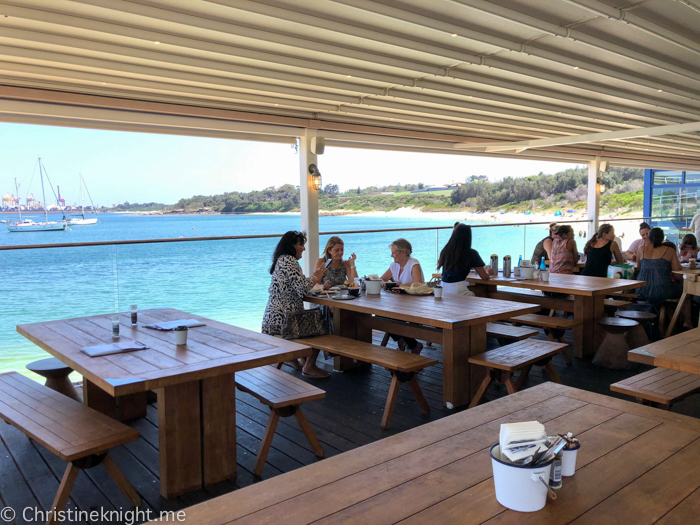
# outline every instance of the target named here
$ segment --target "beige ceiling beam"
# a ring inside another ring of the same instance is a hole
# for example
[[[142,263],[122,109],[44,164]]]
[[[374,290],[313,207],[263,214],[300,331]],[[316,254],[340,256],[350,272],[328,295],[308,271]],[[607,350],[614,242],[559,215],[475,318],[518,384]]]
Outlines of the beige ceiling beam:
[[[509,143],[475,144],[455,144],[456,149],[482,150],[486,152],[507,151],[522,151],[526,149],[553,146],[569,145],[600,142],[641,137],[651,137],[661,135],[670,135],[684,133],[692,133],[700,131],[700,121],[681,124],[677,124],[647,128],[599,133],[565,137],[550,138]]]

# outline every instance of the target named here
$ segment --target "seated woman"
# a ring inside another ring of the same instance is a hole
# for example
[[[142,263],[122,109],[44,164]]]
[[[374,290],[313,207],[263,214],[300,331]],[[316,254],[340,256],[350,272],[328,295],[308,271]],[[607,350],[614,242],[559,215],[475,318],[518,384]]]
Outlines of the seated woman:
[[[535,248],[531,259],[531,263],[534,267],[538,268],[540,264],[542,257],[548,258],[548,254],[544,247],[545,241],[550,240],[557,237],[557,233],[559,226],[557,223],[551,223],[549,226],[549,235],[538,242]]]
[[[320,283],[324,273],[324,268],[317,270],[311,278],[306,278],[303,273],[298,261],[305,249],[306,237],[304,233],[290,230],[283,235],[274,251],[272,265],[269,271],[272,276],[268,300],[264,314],[262,325],[262,333],[270,335],[281,335],[288,314],[303,310],[303,298],[312,289],[314,285]],[[302,373],[307,376],[317,378],[324,378],[329,376],[328,372],[316,367],[316,360],[320,351],[314,350],[312,356],[306,359],[305,363],[302,367],[297,360],[288,362],[289,365],[296,369],[302,368]]]
[[[573,274],[575,265],[578,261],[578,252],[572,227],[568,225],[560,225],[556,234],[552,239],[545,239],[543,244],[550,261],[549,272],[556,274]]]
[[[464,224],[460,224],[455,227],[449,240],[440,253],[437,266],[438,271],[442,267],[442,287],[445,294],[475,295],[467,287],[466,278],[473,267],[481,279],[488,280],[490,276],[484,268],[484,263],[477,251],[471,248],[472,238],[472,230],[470,226]]]
[[[682,281],[677,282],[672,279],[672,271],[681,269],[675,248],[664,244],[664,234],[661,228],[655,227],[650,230],[648,236],[649,244],[641,246],[638,251],[636,259],[639,272],[637,279],[646,282],[646,286],[635,290],[639,298],[658,308],[667,300],[681,297],[683,289]],[[684,322],[684,328],[692,328],[690,312],[690,301],[685,301],[683,306]]]
[[[581,275],[599,277],[607,277],[608,273],[608,267],[611,263],[614,255],[615,264],[620,264],[624,262],[620,248],[615,239],[615,234],[614,227],[609,224],[603,224],[599,228],[595,236],[588,241],[584,248],[584,253],[587,257],[585,268],[581,271]]]
[[[687,262],[690,258],[697,259],[699,251],[695,235],[691,234],[686,234],[683,238],[679,247],[679,254],[681,262]]]
[[[411,257],[412,249],[410,242],[403,238],[399,238],[390,244],[391,256],[394,261],[386,272],[380,277],[384,282],[388,282],[390,278],[395,282],[401,284],[424,283],[425,281],[419,261]],[[407,346],[413,354],[420,354],[424,345],[412,338],[404,338],[398,335],[390,334],[393,340],[397,341],[399,348],[404,352]]]
[[[343,261],[344,249],[344,242],[340,237],[332,236],[327,242],[323,252],[323,256],[318,259],[315,266],[316,270],[323,269],[324,273],[322,280],[324,288],[343,285],[347,279],[347,281],[353,282],[357,275],[355,264],[356,256],[353,252],[347,261]]]

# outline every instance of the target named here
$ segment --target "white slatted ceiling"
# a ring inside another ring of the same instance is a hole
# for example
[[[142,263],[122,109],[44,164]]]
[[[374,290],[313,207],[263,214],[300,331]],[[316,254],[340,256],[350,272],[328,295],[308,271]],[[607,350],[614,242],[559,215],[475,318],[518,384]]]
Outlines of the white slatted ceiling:
[[[449,134],[489,141],[514,141],[700,121],[700,0],[379,0],[132,0],[0,0],[0,84],[254,112]],[[594,154],[700,165],[700,133],[688,133],[546,149],[553,156]]]

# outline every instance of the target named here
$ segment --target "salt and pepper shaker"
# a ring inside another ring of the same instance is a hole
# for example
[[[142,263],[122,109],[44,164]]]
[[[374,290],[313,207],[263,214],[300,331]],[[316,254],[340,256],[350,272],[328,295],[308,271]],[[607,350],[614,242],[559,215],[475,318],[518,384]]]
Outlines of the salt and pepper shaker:
[[[563,451],[561,450],[556,453],[555,458],[551,466],[550,474],[549,487],[552,489],[560,489],[562,486],[562,471]]]
[[[137,324],[138,310],[137,305],[131,305],[130,309],[131,319],[131,325],[133,326],[137,326]]]

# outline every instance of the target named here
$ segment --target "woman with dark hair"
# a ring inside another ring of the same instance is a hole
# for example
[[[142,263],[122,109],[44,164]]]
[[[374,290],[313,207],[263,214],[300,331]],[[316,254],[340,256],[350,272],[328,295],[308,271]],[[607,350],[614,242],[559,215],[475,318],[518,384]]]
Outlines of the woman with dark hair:
[[[545,241],[553,239],[557,237],[557,233],[559,226],[557,223],[551,223],[549,226],[549,232],[548,236],[539,241],[534,250],[531,260],[531,264],[535,267],[539,267],[542,257],[549,258],[544,246]]]
[[[696,237],[692,234],[686,234],[683,238],[680,244],[679,249],[679,254],[681,262],[687,262],[687,260],[692,258],[697,259],[699,250]]]
[[[675,247],[669,247],[664,242],[664,234],[661,228],[656,227],[650,229],[648,236],[650,243],[639,248],[636,259],[639,272],[637,280],[646,281],[646,287],[637,288],[636,292],[638,297],[658,308],[667,300],[678,298],[682,295],[682,282],[675,282],[672,278],[672,271],[682,269],[676,253]],[[685,301],[684,308],[685,328],[691,328],[690,309],[690,301]]]
[[[581,271],[581,275],[600,277],[607,277],[608,267],[611,264],[613,255],[615,259],[615,264],[620,264],[624,262],[620,249],[615,241],[615,234],[614,227],[609,224],[603,224],[599,228],[595,236],[590,239],[586,244],[584,248],[584,254],[587,256],[585,268]]]
[[[578,253],[576,243],[574,239],[574,232],[571,226],[567,225],[561,225],[558,229],[555,238],[550,239],[545,239],[544,245],[550,260],[549,272],[556,274],[573,274],[575,265],[578,261]]]
[[[442,268],[442,279],[443,292],[447,294],[474,295],[467,287],[466,278],[473,267],[481,279],[488,280],[489,275],[484,268],[484,263],[478,252],[471,247],[472,241],[472,230],[470,226],[463,224],[458,224],[453,230],[451,237],[440,253],[437,266],[438,271]]]
[[[272,264],[269,271],[272,276],[267,305],[264,314],[262,325],[262,333],[270,335],[281,335],[288,314],[303,310],[303,298],[312,289],[315,284],[321,283],[325,268],[318,269],[310,279],[305,277],[298,262],[305,250],[306,236],[303,232],[289,231],[282,236],[274,252]],[[303,374],[310,377],[319,378],[328,377],[329,373],[316,367],[316,361],[319,351],[315,350],[311,357],[307,358],[303,368],[297,360],[287,363],[295,369],[302,369]]]

